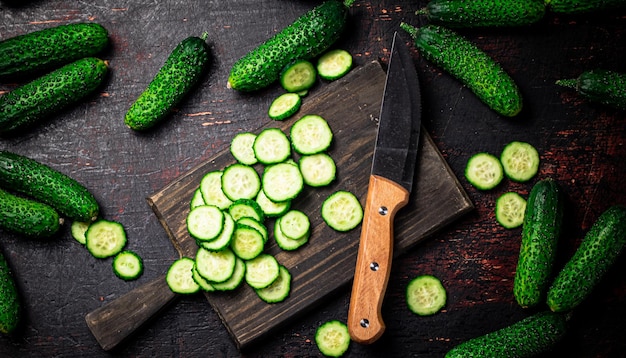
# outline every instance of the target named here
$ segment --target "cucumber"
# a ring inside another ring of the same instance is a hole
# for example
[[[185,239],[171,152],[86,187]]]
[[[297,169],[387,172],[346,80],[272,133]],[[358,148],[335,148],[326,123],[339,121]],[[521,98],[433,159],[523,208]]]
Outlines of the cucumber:
[[[263,252],[264,248],[265,240],[262,234],[257,230],[249,226],[237,224],[232,237],[230,248],[237,257],[243,260],[250,260],[255,258]]]
[[[566,334],[567,328],[565,315],[546,311],[541,311],[503,328],[469,340],[454,347],[444,356],[448,358],[481,358],[485,357],[500,358],[513,358],[532,357],[547,351],[556,345]]]
[[[553,268],[556,255],[558,241],[561,231],[564,207],[564,197],[558,183],[552,179],[543,179],[534,185],[529,194],[523,221],[522,236],[513,290],[514,296],[518,304],[523,308],[534,307],[543,302],[553,274]]]
[[[261,180],[258,174],[253,167],[239,163],[235,163],[225,168],[221,177],[221,186],[223,192],[227,198],[234,202],[240,199],[255,199],[261,188]]]
[[[292,209],[280,218],[279,222],[280,230],[284,236],[293,240],[299,240],[303,238],[308,237],[310,233],[310,221],[307,215],[303,212],[299,210]]]
[[[274,238],[278,247],[285,251],[292,251],[296,250],[308,242],[310,234],[310,231],[302,237],[297,239],[293,239],[286,236],[282,233],[281,228],[281,224],[282,216],[275,221],[274,230]]]
[[[0,333],[9,334],[13,333],[17,328],[21,320],[21,301],[13,273],[4,255],[0,251]]]
[[[123,225],[118,222],[101,219],[90,225],[85,234],[86,241],[85,245],[90,254],[96,258],[100,258],[102,259],[114,256],[122,252],[127,242],[127,237]]]
[[[290,132],[291,142],[295,151],[303,155],[308,155],[320,153],[328,149],[332,143],[333,133],[327,121],[321,116],[313,114],[307,114],[296,121],[291,127]]]
[[[103,60],[92,57],[77,60],[42,76],[15,89],[0,97],[0,134],[5,134],[27,128],[55,113],[79,101],[96,90],[103,82],[108,71],[108,66]]]
[[[310,60],[321,54],[337,41],[345,28],[348,12],[353,0],[346,0],[342,3],[338,0],[327,0],[304,14],[270,38],[235,62],[231,68],[228,80],[228,86],[239,91],[255,91],[266,87],[278,80],[283,69],[295,60]]]
[[[268,110],[268,115],[271,119],[279,121],[285,120],[295,114],[300,108],[302,104],[301,96],[297,93],[284,93],[273,100]]]
[[[265,218],[265,214],[263,212],[261,208],[255,200],[251,199],[239,199],[232,203],[228,210],[229,213],[233,219],[233,220],[238,221],[242,218],[248,217],[253,219],[259,222],[263,222]]]
[[[578,78],[557,80],[555,84],[565,87],[574,89],[583,97],[591,101],[611,106],[620,109],[626,109],[626,73],[622,73],[603,69],[596,69],[581,73]]]
[[[447,299],[447,293],[441,282],[437,277],[430,275],[421,275],[412,279],[407,286],[406,293],[406,302],[409,309],[414,313],[421,316],[425,316],[432,315],[438,312],[445,306]]]
[[[291,156],[291,144],[287,136],[281,129],[275,128],[265,128],[257,136],[254,142],[253,147],[254,153],[259,162],[265,165],[283,162]]]
[[[210,251],[200,247],[197,252],[195,260],[195,264],[199,274],[208,281],[217,283],[226,281],[231,277],[235,269],[237,256],[228,248],[223,249],[219,251]]]
[[[92,57],[105,49],[109,42],[108,33],[104,27],[96,23],[74,23],[44,29],[13,37],[0,42],[0,76],[15,75],[50,69],[86,57]]]
[[[91,222],[87,222],[73,221],[70,228],[71,234],[74,239],[78,242],[83,245],[85,245],[86,241],[86,239],[85,234]]]
[[[296,198],[304,188],[304,182],[301,174],[297,166],[286,162],[271,165],[265,168],[262,178],[262,184],[263,190],[268,199],[275,202],[283,202],[292,200]]]
[[[240,286],[244,279],[245,275],[245,269],[246,269],[244,260],[237,258],[235,260],[235,266],[232,274],[226,281],[222,282],[209,282],[210,286],[217,291],[231,291],[235,289]]]
[[[316,331],[315,338],[316,345],[322,354],[329,357],[341,357],[348,350],[351,340],[348,329],[346,324],[337,320],[331,320],[320,325]]]
[[[254,154],[253,145],[257,135],[253,133],[247,132],[242,132],[235,135],[231,141],[229,149],[234,158],[240,163],[247,165],[252,165],[257,164],[258,160]]]
[[[363,221],[363,209],[357,197],[351,192],[343,190],[340,190],[333,193],[326,198],[322,204],[321,211],[322,218],[328,226],[336,231],[343,232],[349,231],[357,227]]]
[[[512,141],[505,146],[500,156],[500,159],[504,173],[509,179],[518,182],[525,182],[530,180],[537,174],[540,162],[540,158],[537,150],[529,143],[517,141]]]
[[[266,303],[276,303],[284,301],[289,295],[291,287],[291,275],[287,268],[279,264],[279,275],[277,279],[271,284],[267,287],[259,289],[255,289],[256,294]]]
[[[172,292],[180,294],[193,294],[200,291],[200,285],[193,279],[193,272],[195,263],[194,260],[188,257],[183,257],[174,261],[169,268],[166,275],[166,282]]]
[[[0,185],[12,190],[25,194],[54,208],[62,215],[76,221],[90,222],[98,218],[99,213],[99,206],[94,196],[81,184],[72,178],[44,164],[24,156],[6,151],[0,151]]]
[[[490,153],[480,152],[471,156],[466,165],[464,173],[467,180],[471,184],[476,188],[480,190],[489,190],[495,188],[502,180],[504,176],[502,165],[499,159]]]
[[[291,202],[290,200],[279,202],[275,202],[266,197],[264,190],[260,190],[257,196],[256,201],[261,208],[263,212],[266,217],[277,217],[281,216],[289,210],[291,206]]]
[[[515,192],[507,192],[499,196],[496,202],[495,215],[497,222],[505,228],[510,229],[516,228],[522,225],[527,203],[525,199]]]
[[[199,189],[201,193],[203,201],[205,205],[213,205],[223,210],[227,209],[233,202],[224,194],[222,187],[222,178],[223,172],[219,170],[215,170],[205,174],[201,181]]]
[[[44,238],[49,237],[58,232],[61,226],[62,220],[57,212],[49,205],[12,194],[0,189],[0,227],[9,231],[30,237],[37,238]]]
[[[316,68],[319,75],[322,78],[329,81],[333,81],[342,77],[348,73],[352,67],[353,61],[351,54],[347,51],[342,49],[334,49],[323,54],[318,60]]]
[[[226,248],[230,245],[236,225],[235,221],[232,218],[227,212],[224,212],[224,219],[223,228],[221,232],[218,237],[212,240],[195,240],[198,245],[206,250],[213,251],[218,251],[222,250]]]
[[[113,270],[116,276],[126,281],[134,280],[138,278],[142,275],[143,271],[143,261],[139,255],[133,251],[128,250],[124,250],[115,256],[112,262]]]
[[[411,35],[416,47],[425,58],[453,76],[466,86],[484,103],[498,114],[508,117],[514,117],[522,111],[523,101],[522,96],[517,85],[514,81],[497,62],[474,44],[453,30],[437,25],[432,24],[417,28],[405,23],[401,23],[401,28]]]
[[[625,7],[626,3],[622,0],[549,0],[545,0],[545,3],[548,10],[554,13],[571,14],[578,14],[610,9]]]
[[[280,266],[275,257],[268,254],[262,253],[253,259],[245,262],[246,266],[245,279],[248,285],[255,289],[261,289],[269,286],[279,277],[280,271]]]
[[[547,293],[547,304],[552,311],[563,312],[570,311],[579,305],[592,291],[624,250],[626,243],[626,206],[616,205],[610,207],[600,215],[585,236],[574,254],[555,278]]]
[[[198,82],[208,66],[210,59],[209,51],[206,41],[206,33],[202,38],[191,36],[180,42],[169,55],[166,61],[144,91],[131,106],[127,112],[124,121],[127,126],[136,131],[148,130],[166,118],[173,108],[178,105]]]
[[[330,155],[323,153],[316,154],[302,156],[298,162],[299,168],[305,184],[314,187],[320,187],[328,185],[336,179],[336,164]]]
[[[530,25],[536,23],[544,17],[545,13],[545,5],[543,0],[476,0],[472,1],[456,0],[432,0],[423,8],[417,11],[416,14],[423,15],[432,23],[452,28],[495,27],[506,27]]]
[[[315,83],[317,74],[317,70],[309,60],[299,59],[286,66],[286,68],[280,73],[280,81],[281,85],[287,92],[294,93],[310,89]]]
[[[186,218],[186,225],[188,233],[196,240],[203,241],[211,241],[217,238],[221,233],[224,227],[224,212],[217,207],[212,205],[202,205],[191,209]]]

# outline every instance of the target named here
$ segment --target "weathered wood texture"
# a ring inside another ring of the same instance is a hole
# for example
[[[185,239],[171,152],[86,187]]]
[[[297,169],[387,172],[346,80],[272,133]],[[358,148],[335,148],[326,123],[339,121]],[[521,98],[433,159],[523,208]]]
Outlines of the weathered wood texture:
[[[282,91],[277,85],[255,94],[240,94],[225,88],[229,68],[237,59],[320,1],[255,0],[201,1],[104,0],[95,2],[59,0],[30,0],[11,5],[0,0],[0,39],[63,23],[95,20],[110,30],[112,44],[101,56],[110,62],[111,75],[100,91],[78,105],[50,118],[24,136],[1,139],[0,146],[41,161],[76,178],[93,191],[103,208],[103,217],[122,222],[128,231],[129,246],[144,258],[146,271],[138,281],[124,282],[114,277],[108,260],[96,260],[72,239],[67,228],[56,238],[42,243],[3,232],[0,246],[16,274],[25,309],[23,327],[12,337],[0,337],[0,357],[146,357],[241,356],[219,317],[201,294],[177,300],[112,352],[103,351],[86,325],[84,315],[163,275],[169,264],[179,256],[145,199],[180,176],[223,151],[234,134],[244,130],[253,131],[270,122],[266,114],[268,104]],[[498,154],[511,139],[532,142],[542,155],[539,178],[552,177],[562,183],[569,200],[565,230],[559,250],[559,265],[568,258],[598,215],[611,204],[626,203],[626,144],[626,113],[589,102],[553,84],[556,79],[576,76],[583,70],[600,67],[626,72],[626,9],[573,16],[549,14],[538,24],[522,28],[460,30],[501,64],[521,87],[526,107],[518,119],[499,118],[458,82],[413,51],[424,99],[424,127],[477,208],[395,259],[383,308],[387,329],[383,337],[372,346],[352,344],[348,357],[440,357],[455,344],[511,323],[530,313],[516,306],[511,290],[519,246],[520,230],[504,230],[495,223],[493,212],[496,196],[512,189],[526,196],[532,185],[507,181],[491,192],[477,192],[462,178],[465,161],[478,150]],[[177,41],[207,31],[213,59],[211,69],[198,87],[161,127],[148,133],[135,134],[123,125],[123,114],[152,78]],[[586,302],[577,310],[565,341],[551,353],[580,357],[620,357],[626,349],[623,333],[626,329],[626,261],[623,257]],[[356,1],[350,12],[349,28],[337,46],[350,50],[359,66],[377,60],[387,61],[392,37],[401,20],[417,25],[427,22],[413,13],[428,1]],[[346,319],[350,292],[339,288],[330,298],[243,352],[247,356],[320,356],[313,339],[318,324],[329,319]],[[404,305],[404,289],[411,278],[424,272],[440,276],[449,294],[446,309],[433,317],[415,317]],[[14,89],[21,81],[0,82],[0,93]],[[321,83],[312,93],[326,86]]]

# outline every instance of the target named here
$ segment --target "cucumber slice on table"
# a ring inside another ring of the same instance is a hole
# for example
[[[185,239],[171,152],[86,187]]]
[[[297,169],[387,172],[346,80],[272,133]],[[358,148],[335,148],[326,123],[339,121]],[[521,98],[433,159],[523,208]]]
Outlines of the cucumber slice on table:
[[[222,231],[224,227],[224,212],[217,207],[212,205],[202,205],[191,209],[187,216],[186,221],[187,228],[190,235],[197,240],[208,241],[216,239]]]
[[[253,167],[239,163],[237,163],[229,166],[224,170],[221,179],[222,190],[226,197],[233,201],[240,199],[254,199],[257,195],[261,187],[261,182],[258,174]]]
[[[294,251],[302,246],[307,243],[310,235],[308,233],[304,236],[298,239],[292,239],[284,235],[281,230],[281,226],[280,222],[282,219],[282,217],[276,220],[274,227],[274,238],[279,248],[286,251]]]
[[[337,231],[345,232],[353,229],[361,223],[363,218],[363,209],[358,199],[355,195],[347,191],[341,190],[335,192],[325,199],[322,205],[321,212],[321,216],[328,226]]]
[[[277,279],[271,284],[267,287],[260,289],[256,289],[255,291],[262,300],[267,303],[276,303],[284,301],[289,295],[291,286],[291,274],[284,266],[280,265],[279,268],[279,275]]]
[[[85,244],[88,251],[96,258],[106,258],[114,256],[121,252],[127,243],[127,237],[123,226],[118,222],[101,219],[91,224],[84,235],[86,240]]]
[[[257,136],[253,133],[247,132],[236,134],[231,141],[230,147],[230,151],[234,158],[239,162],[246,165],[255,165],[258,161],[254,153],[253,146],[255,140]]]
[[[511,180],[519,182],[525,182],[529,180],[537,174],[540,160],[537,150],[530,144],[525,142],[513,141],[505,146],[501,154],[500,159],[505,175]]]
[[[229,246],[234,232],[235,226],[235,222],[230,215],[226,212],[224,212],[224,225],[222,231],[218,237],[212,240],[196,240],[198,246],[210,251],[218,251],[223,249]]]
[[[143,262],[140,256],[134,252],[129,250],[125,250],[116,255],[112,263],[113,269],[115,274],[120,278],[127,281],[133,280],[139,277],[143,272]]]
[[[225,248],[219,251],[210,251],[200,247],[196,254],[195,263],[199,274],[208,281],[217,283],[220,282],[224,282],[230,278],[234,272],[236,261],[236,257],[232,250]]]
[[[431,275],[420,275],[411,280],[406,289],[406,300],[408,308],[414,313],[422,316],[435,314],[445,306],[447,298],[446,290],[439,279]]]
[[[350,335],[346,324],[337,320],[331,320],[318,327],[315,336],[315,341],[318,348],[323,355],[330,357],[340,357],[348,350],[350,343]]]
[[[302,60],[297,60],[286,66],[286,67],[281,73],[280,78],[280,82],[282,86],[286,91],[295,93],[300,91],[307,90],[312,87],[316,80],[317,72],[315,66],[309,61],[301,59]]]
[[[266,167],[262,177],[263,190],[268,199],[275,202],[282,202],[294,199],[302,190],[304,186],[304,182],[299,168],[295,165],[285,162],[276,164]]]
[[[496,219],[504,228],[510,229],[518,227],[522,225],[526,208],[526,200],[517,193],[513,192],[508,192],[501,195],[496,201],[496,206],[495,213]]]
[[[218,283],[213,282],[211,285],[215,290],[220,291],[230,291],[235,289],[240,286],[243,281],[245,274],[245,263],[241,258],[236,258],[235,266],[232,275],[226,281]]]
[[[323,54],[318,60],[317,67],[317,71],[320,77],[327,80],[335,80],[340,78],[347,74],[352,67],[353,60],[351,54],[345,50],[341,49],[335,49]]]
[[[259,162],[266,165],[269,164],[279,163],[285,161],[291,154],[291,143],[285,134],[279,128],[266,128],[259,133],[253,145],[254,153]]]
[[[200,189],[204,203],[207,205],[213,205],[223,210],[227,209],[233,202],[224,194],[222,187],[222,178],[223,172],[218,170],[205,174],[200,183]]]
[[[499,159],[493,155],[485,152],[481,152],[471,156],[467,163],[465,170],[465,176],[470,183],[479,190],[489,190],[495,188],[502,180],[504,176],[502,164],[501,164]]]
[[[250,260],[255,258],[263,252],[265,240],[262,234],[257,230],[251,227],[243,225],[236,225],[235,231],[234,231],[230,246],[235,255],[241,259],[246,260]]]
[[[232,203],[228,210],[229,214],[232,216],[233,220],[237,221],[244,217],[249,217],[261,222],[264,220],[264,215],[263,211],[259,205],[255,200],[249,199],[240,199]]]
[[[277,217],[281,216],[289,210],[291,206],[291,202],[289,200],[280,202],[275,202],[271,200],[266,196],[264,191],[262,189],[257,196],[256,201],[261,208],[263,212],[266,217]]]
[[[302,102],[300,92],[296,93],[289,92],[281,95],[273,100],[268,110],[268,115],[271,119],[276,120],[283,120],[289,118],[297,112],[301,106]]]
[[[296,240],[303,238],[309,234],[310,226],[310,221],[307,215],[301,211],[293,209],[288,212],[280,218],[279,223],[282,234],[291,239]]]
[[[171,264],[166,275],[166,281],[169,287],[173,292],[181,294],[192,294],[199,291],[200,287],[193,278],[194,260],[188,257],[182,257]]]
[[[267,287],[273,283],[279,277],[279,265],[275,257],[264,253],[251,260],[246,261],[246,267],[245,280],[253,289],[259,289]]]
[[[327,121],[321,116],[313,114],[309,114],[304,116],[294,123],[290,129],[290,133],[292,145],[295,151],[303,155],[315,154],[325,151],[330,147],[333,137],[333,133]]]
[[[299,161],[299,167],[303,177],[305,184],[314,187],[321,187],[330,184],[336,177],[336,165],[332,157],[325,153],[320,153],[316,154],[302,156]]]
[[[71,225],[71,234],[74,239],[80,243],[84,245],[86,243],[86,239],[85,234],[91,223],[92,222],[73,221]]]

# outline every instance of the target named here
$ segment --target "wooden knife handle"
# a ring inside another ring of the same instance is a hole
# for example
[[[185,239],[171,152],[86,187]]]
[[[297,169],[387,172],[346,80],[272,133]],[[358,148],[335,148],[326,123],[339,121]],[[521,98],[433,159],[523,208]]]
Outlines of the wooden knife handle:
[[[393,226],[395,214],[408,203],[409,192],[401,186],[383,177],[372,175],[369,180],[369,184],[354,278],[348,315],[348,327],[352,340],[364,344],[372,343],[382,336],[385,328],[381,313],[382,304],[390,273],[393,253]]]
[[[157,313],[173,300],[177,295],[170,290],[164,275],[154,280],[138,287],[101,307],[87,314],[85,318],[87,325],[98,342],[104,350],[110,350],[116,346]]]

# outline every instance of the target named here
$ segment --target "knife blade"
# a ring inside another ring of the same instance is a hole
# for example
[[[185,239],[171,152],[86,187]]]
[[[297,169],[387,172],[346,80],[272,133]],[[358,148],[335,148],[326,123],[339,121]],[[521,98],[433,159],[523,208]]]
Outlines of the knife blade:
[[[395,214],[408,203],[409,197],[413,184],[421,125],[421,106],[419,82],[414,63],[406,45],[395,32],[392,47],[384,90],[365,207],[348,316],[348,328],[352,340],[364,344],[371,344],[383,335],[385,327],[381,312],[382,304],[390,274],[393,252],[393,228]]]

